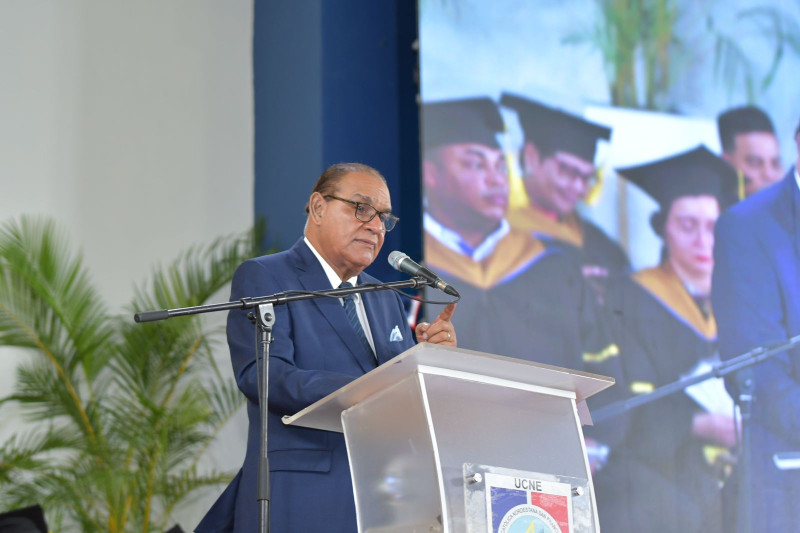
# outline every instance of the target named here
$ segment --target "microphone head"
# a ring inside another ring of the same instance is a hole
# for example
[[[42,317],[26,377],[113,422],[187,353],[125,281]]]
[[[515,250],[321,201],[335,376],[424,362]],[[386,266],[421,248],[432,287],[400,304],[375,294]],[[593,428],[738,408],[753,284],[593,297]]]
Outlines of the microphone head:
[[[403,259],[409,257],[405,253],[395,250],[390,253],[388,257],[388,261],[392,268],[398,269],[398,262],[402,261]]]

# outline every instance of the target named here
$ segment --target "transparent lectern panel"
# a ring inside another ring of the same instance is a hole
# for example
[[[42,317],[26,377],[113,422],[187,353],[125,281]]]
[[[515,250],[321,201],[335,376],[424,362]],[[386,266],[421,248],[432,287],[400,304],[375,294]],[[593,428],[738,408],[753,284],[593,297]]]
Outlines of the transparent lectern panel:
[[[534,472],[561,478],[571,478],[577,484],[589,486],[587,466],[582,447],[582,435],[572,399],[554,395],[445,376],[424,374],[423,378],[441,465],[449,531],[458,532],[467,531],[466,514],[464,499],[464,463],[488,465],[513,471]],[[593,499],[589,488],[589,502]]]
[[[354,488],[359,528],[360,532],[417,532],[434,533],[442,530],[441,505],[431,440],[417,375],[413,374],[343,412],[342,418]]]

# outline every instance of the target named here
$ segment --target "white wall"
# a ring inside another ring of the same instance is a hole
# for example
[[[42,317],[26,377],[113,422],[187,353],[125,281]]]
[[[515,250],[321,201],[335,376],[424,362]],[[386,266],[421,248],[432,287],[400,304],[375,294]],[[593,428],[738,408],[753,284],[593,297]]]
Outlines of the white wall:
[[[133,294],[133,284],[143,282],[154,264],[168,262],[190,244],[210,242],[216,236],[242,231],[251,225],[253,210],[252,0],[139,0],[135,2],[78,0],[2,0],[0,8],[0,223],[24,213],[46,214],[56,219],[85,254],[86,264],[110,307],[120,311]],[[246,420],[235,420],[212,465],[218,468],[237,468],[243,456]],[[9,391],[14,379],[13,367],[18,353],[0,352],[0,395]],[[215,496],[211,494],[178,517],[184,529],[192,529]],[[0,422],[0,440],[15,428]],[[227,350],[221,347],[222,368],[229,368]]]

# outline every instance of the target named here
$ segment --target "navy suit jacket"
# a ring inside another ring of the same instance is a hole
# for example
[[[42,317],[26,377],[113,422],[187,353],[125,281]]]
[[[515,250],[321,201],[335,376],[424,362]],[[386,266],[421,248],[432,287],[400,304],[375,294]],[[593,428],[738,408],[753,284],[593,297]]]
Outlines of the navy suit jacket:
[[[293,302],[275,307],[274,341],[270,347],[268,440],[271,477],[271,532],[278,533],[305,531],[351,532],[357,529],[349,468],[343,436],[338,433],[283,425],[281,416],[294,414],[414,345],[400,297],[390,290],[362,294],[378,359],[363,347],[347,318],[339,299],[323,298]],[[249,422],[247,449],[243,467],[197,528],[198,532],[256,532],[258,520],[258,505],[256,499],[256,480],[260,433],[257,372],[254,356],[254,328],[243,310],[234,310],[229,313],[227,331],[234,373],[239,387],[246,397]],[[249,260],[240,265],[233,278],[231,300],[293,290],[321,290],[332,288],[321,265],[302,238],[290,250]],[[359,277],[359,284],[378,281],[363,272]],[[391,331],[398,327],[403,339],[390,341]]]
[[[731,208],[719,218],[716,228],[715,253],[715,268],[712,286],[712,297],[714,312],[718,325],[719,351],[724,360],[759,346],[787,339],[800,333],[800,193],[792,169],[784,179]],[[755,385],[752,433],[753,486],[755,495],[764,487],[776,489],[777,494],[768,498],[796,497],[800,488],[800,473],[779,470],[773,465],[773,453],[800,450],[800,349],[796,348],[791,351],[774,357],[752,369]],[[756,502],[755,525],[760,518],[769,519],[774,505],[779,514],[782,507],[780,501]],[[797,507],[797,500],[788,502],[791,508]]]

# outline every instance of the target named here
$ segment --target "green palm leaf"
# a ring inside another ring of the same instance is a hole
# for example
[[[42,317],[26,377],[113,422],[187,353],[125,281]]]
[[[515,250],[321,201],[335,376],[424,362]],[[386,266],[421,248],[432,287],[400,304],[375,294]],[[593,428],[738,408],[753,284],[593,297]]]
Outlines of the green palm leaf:
[[[172,509],[198,488],[227,481],[230,474],[197,472],[198,460],[221,427],[244,402],[233,381],[224,377],[214,360],[214,351],[222,349],[222,329],[201,316],[178,318],[155,324],[134,324],[129,315],[112,317],[93,286],[79,254],[71,253],[69,244],[52,221],[25,217],[0,227],[0,344],[27,350],[28,356],[18,369],[15,390],[0,400],[0,409],[12,403],[21,407],[32,428],[0,445],[0,504],[13,507],[41,501],[51,522],[64,531],[155,531],[168,521]],[[243,260],[257,254],[257,235],[251,232],[245,235],[218,239],[208,246],[191,248],[165,267],[154,269],[150,282],[137,289],[130,310],[198,306],[219,294]]]

